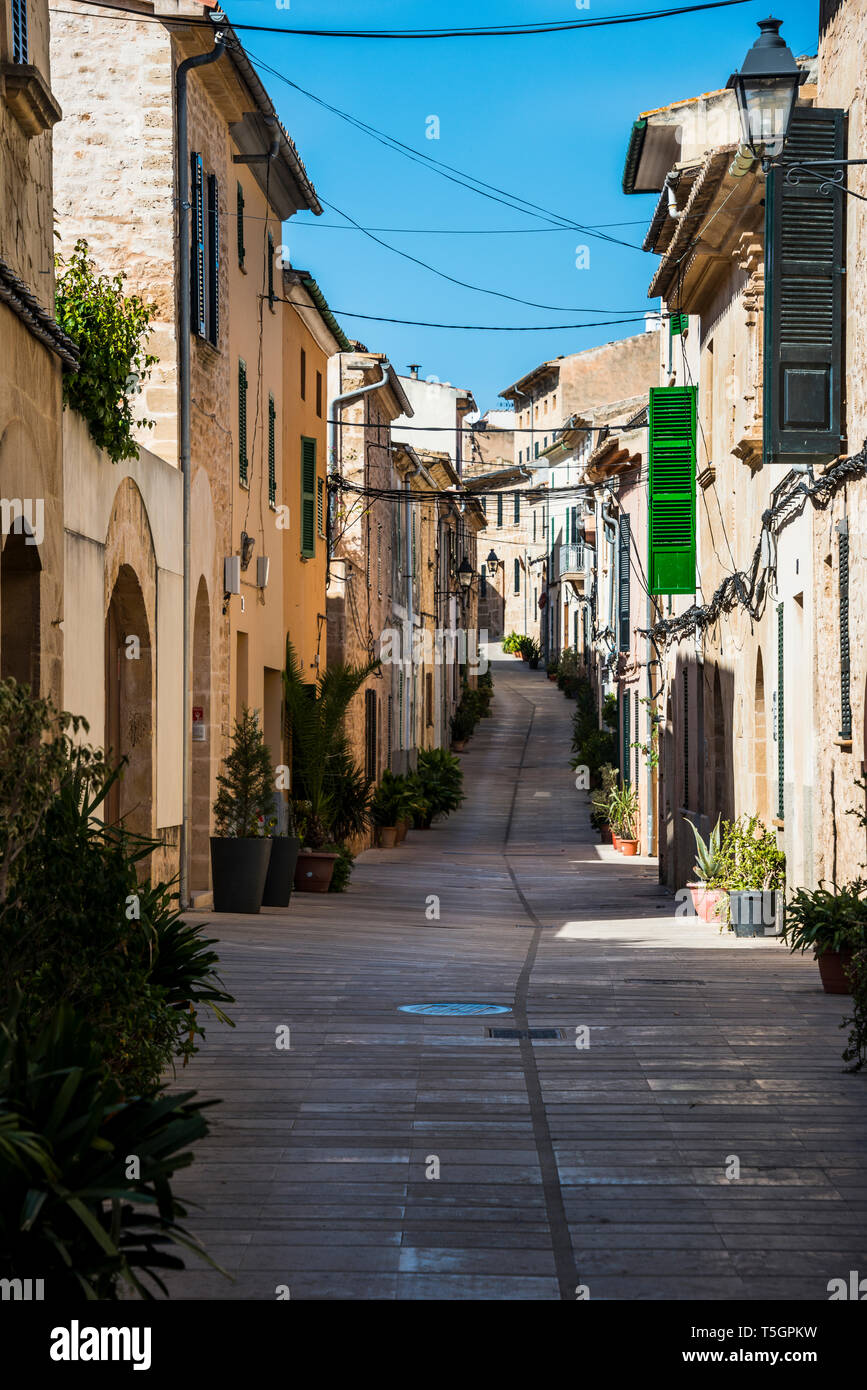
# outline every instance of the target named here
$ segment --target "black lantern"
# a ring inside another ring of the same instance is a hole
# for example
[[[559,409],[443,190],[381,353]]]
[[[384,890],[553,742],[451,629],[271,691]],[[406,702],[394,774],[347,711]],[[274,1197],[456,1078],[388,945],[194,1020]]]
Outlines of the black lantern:
[[[495,577],[499,567],[500,561],[493,547],[486,558],[486,563],[491,576]]]
[[[768,158],[781,154],[785,142],[799,86],[806,80],[806,73],[799,68],[791,51],[779,33],[782,21],[772,17],[758,22],[760,35],[748,52],[740,70],[732,74],[726,88],[735,90],[744,141],[756,158]]]
[[[473,577],[473,571],[469,561],[466,556],[462,560],[457,572],[460,585],[464,593],[468,592],[471,586]]]

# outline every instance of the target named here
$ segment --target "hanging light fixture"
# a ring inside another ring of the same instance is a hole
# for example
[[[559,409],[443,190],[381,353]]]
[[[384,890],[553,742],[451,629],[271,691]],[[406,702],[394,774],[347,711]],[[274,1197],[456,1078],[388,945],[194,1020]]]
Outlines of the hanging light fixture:
[[[790,49],[780,35],[781,20],[770,17],[757,23],[761,33],[749,50],[740,69],[729,77],[727,88],[735,92],[741,122],[743,141],[755,158],[770,158],[781,154],[787,136],[799,86],[805,81],[807,74],[798,65]]]
[[[486,563],[491,577],[495,577],[501,562],[495,551],[492,547],[486,559]]]
[[[473,569],[468,559],[465,555],[459,567],[457,572],[460,585],[463,592],[467,593],[471,586],[473,578]]]

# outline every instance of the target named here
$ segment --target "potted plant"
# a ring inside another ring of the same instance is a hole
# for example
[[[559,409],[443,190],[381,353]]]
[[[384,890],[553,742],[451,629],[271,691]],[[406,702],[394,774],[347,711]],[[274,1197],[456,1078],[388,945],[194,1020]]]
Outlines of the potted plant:
[[[281,797],[277,811],[276,822],[271,838],[271,852],[262,899],[262,906],[277,907],[289,906],[300,844],[294,819],[293,802],[284,802]]]
[[[531,669],[538,669],[539,664],[541,657],[541,648],[539,643],[536,639],[529,637],[525,637],[521,639],[522,643],[522,654],[524,658],[528,663]]]
[[[337,775],[347,760],[348,741],[345,731],[345,717],[349,704],[368,678],[380,665],[379,660],[357,667],[341,663],[333,664],[320,674],[313,690],[304,679],[304,671],[288,635],[283,683],[287,730],[291,741],[294,782],[307,805],[304,829],[296,867],[295,888],[300,891],[327,892],[339,852],[325,848],[334,841],[333,827],[338,811]]]
[[[782,893],[785,877],[785,854],[777,846],[775,833],[768,830],[758,816],[744,816],[733,822],[723,822],[719,869],[715,886],[724,887],[728,893],[730,921],[736,935],[746,937],[767,934],[776,934],[776,923],[782,912]]]
[[[549,660],[546,665],[546,673],[549,681],[556,682],[558,675],[558,662],[554,660]]]
[[[612,821],[612,829],[616,828],[616,848],[625,856],[635,856],[638,852],[638,841],[636,834],[639,810],[638,794],[632,786],[628,785],[614,791],[610,805],[613,806]]]
[[[398,824],[404,817],[406,801],[405,779],[387,769],[383,773],[382,779],[374,794],[371,809],[372,820],[377,829],[377,837],[379,845],[384,848],[394,848],[398,840]]]
[[[613,765],[607,763],[600,766],[599,773],[601,785],[592,792],[590,818],[592,826],[599,832],[601,843],[612,844],[612,832],[609,817],[609,806],[612,790],[616,789],[618,774]]]
[[[458,759],[444,748],[419,749],[417,772],[421,809],[416,814],[416,824],[428,830],[436,816],[450,813],[458,808],[463,800],[463,776]]]
[[[214,910],[219,912],[258,913],[261,907],[273,841],[267,835],[273,824],[274,770],[256,712],[244,706],[234,725],[231,750],[217,779],[219,790],[214,806],[215,833],[210,842]]]
[[[829,888],[822,883],[815,889],[798,888],[786,904],[785,920],[780,935],[792,952],[812,950],[818,965],[824,991],[833,994],[850,994],[850,983],[847,971],[851,969],[853,955],[867,947],[867,881],[858,879],[840,888]]]
[[[696,914],[707,923],[723,917],[725,903],[728,896],[726,888],[714,885],[723,871],[723,860],[721,850],[721,821],[719,817],[706,842],[693,822],[684,816],[684,820],[692,829],[696,842],[696,859],[694,870],[697,878],[686,885],[690,890]]]

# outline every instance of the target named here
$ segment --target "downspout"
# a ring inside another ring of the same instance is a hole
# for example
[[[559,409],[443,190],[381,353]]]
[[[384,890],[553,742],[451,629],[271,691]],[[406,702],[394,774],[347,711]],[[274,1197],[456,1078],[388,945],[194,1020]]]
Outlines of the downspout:
[[[211,52],[191,57],[178,64],[175,79],[178,167],[179,269],[179,341],[178,364],[180,463],[183,481],[183,596],[182,809],[179,852],[180,856],[179,900],[182,908],[189,906],[189,859],[191,816],[192,700],[191,677],[191,589],[190,566],[191,544],[191,394],[190,383],[191,289],[190,276],[191,246],[188,129],[188,100],[187,77],[190,70],[216,62],[225,53],[226,33],[216,30],[214,47]]]

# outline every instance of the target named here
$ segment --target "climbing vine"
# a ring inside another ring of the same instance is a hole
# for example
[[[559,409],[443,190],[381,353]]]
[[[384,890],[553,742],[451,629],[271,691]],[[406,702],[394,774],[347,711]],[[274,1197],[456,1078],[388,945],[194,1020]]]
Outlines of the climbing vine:
[[[87,420],[92,439],[115,462],[139,456],[132,432],[135,427],[152,427],[153,421],[134,417],[134,403],[157,360],[144,346],[157,307],[136,295],[123,295],[124,273],[109,277],[100,273],[90,255],[87,241],[79,238],[68,261],[57,255],[56,317],[59,324],[79,348],[79,371],[66,373],[63,379],[63,403],[79,412]]]

